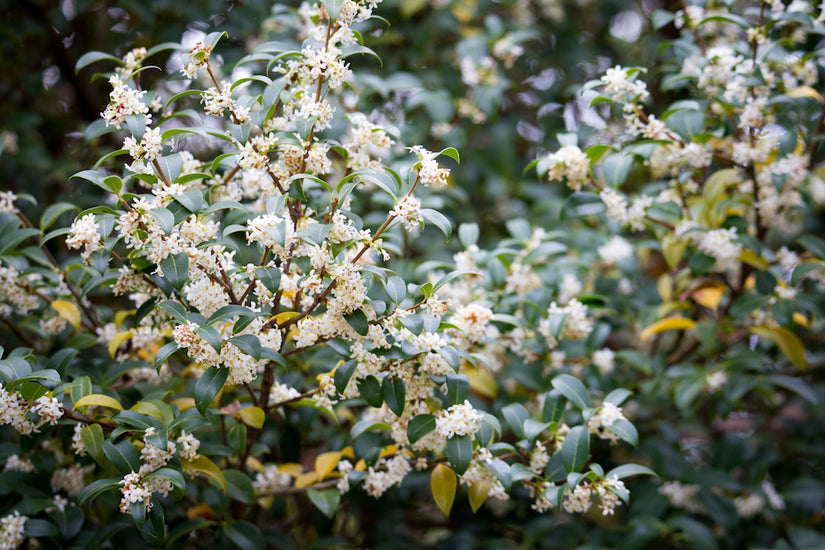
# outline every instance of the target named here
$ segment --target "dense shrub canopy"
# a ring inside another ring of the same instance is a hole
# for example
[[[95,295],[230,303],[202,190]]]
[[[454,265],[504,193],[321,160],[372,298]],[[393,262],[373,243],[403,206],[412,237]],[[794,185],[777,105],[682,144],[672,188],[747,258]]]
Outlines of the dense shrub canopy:
[[[0,209],[0,520],[0,547],[322,547],[820,548],[825,542],[817,530],[824,506],[822,345],[825,242],[821,237],[825,191],[821,146],[825,117],[822,59],[825,9],[807,2],[684,2],[676,9],[655,2],[465,1],[375,2],[326,0],[316,4],[153,3],[63,2],[59,8],[32,1],[9,5],[3,44],[4,91]],[[22,51],[46,45],[42,56]]]

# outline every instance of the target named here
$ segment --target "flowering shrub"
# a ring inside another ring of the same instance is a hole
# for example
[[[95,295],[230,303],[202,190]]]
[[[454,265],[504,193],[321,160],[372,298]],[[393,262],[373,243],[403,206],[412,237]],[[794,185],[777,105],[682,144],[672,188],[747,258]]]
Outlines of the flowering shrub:
[[[436,209],[438,191],[449,184],[456,149],[400,148],[394,130],[357,111],[358,99],[350,90],[352,55],[374,53],[361,43],[377,3],[346,1],[302,6],[280,39],[261,43],[228,74],[216,59],[224,33],[211,33],[188,50],[172,44],[131,50],[122,60],[96,51],[78,61],[78,69],[102,60],[115,63],[108,103],[87,135],[122,135],[122,146],[74,176],[106,192],[105,204],[80,211],[69,228],[52,228],[62,214],[79,208],[63,202],[48,206],[36,227],[16,206],[27,197],[3,194],[3,320],[20,345],[2,351],[2,420],[17,431],[2,474],[8,512],[3,521],[3,547],[18,547],[27,535],[47,544],[99,545],[136,529],[150,545],[172,545],[196,538],[225,546],[265,546],[263,529],[297,501],[332,519],[354,491],[378,498],[410,477],[429,478],[428,489],[409,498],[430,501],[448,516],[460,485],[474,513],[486,500],[508,501],[514,491],[536,511],[587,512],[595,500],[607,516],[629,497],[623,479],[651,470],[607,457],[608,469],[590,460],[591,436],[637,445],[637,432],[618,407],[630,396],[622,389],[592,395],[577,377],[538,370],[525,391],[494,380],[510,354],[534,367],[562,342],[586,340],[594,327],[585,304],[572,298],[559,307],[531,269],[566,248],[541,231],[516,236],[511,251],[493,253],[479,265],[475,253],[459,255],[454,262],[409,262],[405,240],[431,226],[450,236],[452,223]],[[166,49],[180,50],[181,71],[150,89],[141,86],[155,68],[146,62]],[[46,246],[60,236],[74,256],[54,257]],[[465,245],[474,246],[479,227],[465,224],[459,232]]]
[[[89,196],[38,208],[32,195],[0,193],[1,390],[0,546],[387,547],[472,547],[809,548],[825,545],[815,527],[825,501],[821,472],[821,323],[825,243],[818,237],[824,200],[820,143],[824,103],[819,65],[823,15],[807,2],[754,2],[735,12],[725,3],[684,3],[678,12],[605,4],[579,22],[562,2],[417,2],[378,8],[377,2],[328,1],[294,10],[276,6],[234,66],[221,58],[239,47],[220,30],[189,41],[132,49],[122,57],[91,51],[76,66],[108,67],[109,101],[84,134],[91,150],[113,145],[72,178]],[[597,49],[612,38],[631,41],[651,25],[633,67]],[[564,49],[542,57],[546,28]],[[572,100],[567,87],[582,74],[591,79]],[[539,177],[517,174],[532,157]],[[547,135],[557,135],[558,147],[541,151]]]

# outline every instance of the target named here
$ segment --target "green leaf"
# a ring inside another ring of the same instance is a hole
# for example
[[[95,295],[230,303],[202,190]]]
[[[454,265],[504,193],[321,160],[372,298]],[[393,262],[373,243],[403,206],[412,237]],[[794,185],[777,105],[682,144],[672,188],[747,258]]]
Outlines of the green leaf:
[[[436,417],[431,414],[419,414],[410,420],[407,430],[407,436],[411,445],[433,431],[436,427]]]
[[[789,390],[796,393],[813,404],[818,404],[819,400],[816,394],[810,386],[800,379],[789,376],[776,374],[767,376],[767,380],[771,383]]]
[[[266,543],[260,529],[254,524],[247,521],[234,521],[226,525],[225,530],[226,536],[240,548],[244,550],[264,550]]]
[[[221,338],[220,334],[216,328],[212,326],[200,326],[195,329],[195,333],[206,341],[216,352],[220,353],[221,349]]]
[[[159,308],[165,311],[181,324],[186,324],[188,321],[188,312],[184,306],[178,302],[170,300],[157,304]]]
[[[604,479],[609,479],[615,476],[618,479],[623,479],[627,477],[638,475],[650,475],[656,477],[658,477],[654,471],[647,467],[635,464],[624,464],[611,470],[604,475]]]
[[[189,255],[185,252],[181,252],[176,254],[167,256],[159,264],[163,274],[175,290],[180,291],[188,280],[189,274]]]
[[[479,236],[479,226],[475,223],[463,223],[459,225],[458,232],[460,242],[465,249],[477,243]]]
[[[334,382],[336,389],[339,393],[343,393],[349,382],[358,365],[358,362],[354,360],[349,360],[339,365],[336,369],[334,375]]]
[[[545,422],[559,422],[563,416],[567,400],[561,393],[559,390],[554,389],[546,393],[542,411],[542,420]]]
[[[350,326],[361,336],[366,336],[369,331],[369,322],[364,312],[360,309],[357,309],[345,316],[345,319]]]
[[[158,351],[155,357],[154,363],[155,369],[159,372],[161,368],[168,358],[180,348],[176,342],[172,341],[162,346]]]
[[[153,498],[151,508],[147,511],[148,521],[144,521],[141,529],[141,533],[145,540],[155,547],[159,547],[163,545],[166,533],[165,517],[163,505]]]
[[[126,474],[139,471],[140,467],[140,457],[134,445],[129,441],[123,440],[114,445],[111,440],[105,440],[102,445],[105,456],[110,460],[121,473]]]
[[[229,373],[229,368],[221,368],[213,366],[208,369],[198,380],[195,387],[194,396],[196,406],[199,412],[204,415],[215,397],[221,391]]]
[[[369,375],[358,384],[359,392],[369,406],[377,408],[381,406],[384,400],[382,389],[382,384],[375,376]]]
[[[173,229],[175,224],[174,219],[174,215],[168,209],[162,208],[155,208],[148,211],[150,215],[164,232],[168,236]]]
[[[560,392],[577,407],[581,410],[591,406],[591,402],[589,394],[587,390],[581,381],[569,374],[560,374],[552,380],[552,386]]]
[[[610,155],[604,162],[602,169],[603,176],[606,184],[615,189],[620,187],[626,180],[633,163],[633,157],[629,155],[621,154]]]
[[[529,414],[525,407],[518,403],[513,403],[502,408],[502,414],[505,420],[515,435],[520,439],[525,437],[524,426],[524,422],[529,418]]]
[[[436,156],[444,155],[450,157],[458,163],[460,163],[460,159],[458,150],[453,147],[447,147],[438,152]]]
[[[96,62],[103,60],[111,61],[119,65],[123,65],[123,61],[119,58],[107,53],[98,51],[92,51],[84,54],[79,58],[75,65],[75,72],[76,74],[85,67]]]
[[[607,426],[607,430],[619,437],[621,439],[634,446],[638,446],[638,433],[634,425],[626,419],[616,419],[611,425]]]
[[[41,216],[39,227],[41,231],[45,231],[47,229],[63,214],[70,211],[80,210],[80,208],[73,204],[65,202],[58,202],[51,205],[45,210]]]
[[[89,454],[97,463],[102,465],[104,455],[103,448],[104,436],[102,428],[99,424],[91,424],[80,429],[80,435],[81,441]]]
[[[355,439],[359,436],[368,431],[379,429],[380,430],[392,430],[391,426],[385,423],[368,420],[362,420],[353,425],[350,434],[351,439]]]
[[[270,292],[275,293],[279,289],[282,273],[280,269],[276,267],[261,267],[256,270],[256,275],[261,282]]]
[[[227,341],[234,345],[244,353],[250,356],[256,360],[260,360],[262,351],[262,347],[258,337],[252,334],[243,334],[231,338]]]
[[[807,275],[812,272],[825,269],[825,264],[809,262],[805,262],[798,265],[794,268],[791,280],[791,284],[795,285]]]
[[[455,435],[447,439],[446,444],[446,452],[448,460],[450,464],[458,475],[464,474],[469,467],[472,459],[473,451],[473,445],[471,436],[469,435]]]
[[[383,399],[386,403],[388,407],[395,415],[400,417],[405,407],[406,390],[404,382],[401,378],[389,375],[383,378],[382,389]]]
[[[419,212],[422,218],[426,221],[436,226],[444,235],[448,240],[452,231],[452,225],[448,218],[436,210],[427,208],[423,208],[419,210]]]
[[[227,495],[231,498],[250,505],[255,504],[255,494],[253,485],[251,480],[245,473],[235,470],[228,469],[223,471],[227,484]]]
[[[470,382],[468,376],[462,373],[458,374],[448,372],[446,376],[446,380],[447,396],[452,404],[459,404],[464,402],[469,397],[470,389]]]
[[[16,384],[28,381],[33,381],[38,383],[47,389],[51,390],[59,384],[61,380],[60,374],[55,369],[43,369],[34,371],[27,375],[17,379]]]
[[[564,440],[561,451],[562,455],[562,461],[567,472],[577,472],[581,470],[589,459],[590,435],[586,426],[576,426],[571,428]]]
[[[155,478],[168,480],[176,487],[182,490],[185,490],[185,481],[182,472],[170,467],[162,467],[145,476],[147,478]]]
[[[78,505],[83,506],[90,503],[100,495],[106,492],[117,489],[120,487],[121,478],[110,478],[95,481],[85,487],[78,496]]]
[[[340,492],[336,489],[327,489],[321,490],[309,489],[306,494],[315,507],[323,513],[327,517],[331,519],[334,515],[340,502]]]

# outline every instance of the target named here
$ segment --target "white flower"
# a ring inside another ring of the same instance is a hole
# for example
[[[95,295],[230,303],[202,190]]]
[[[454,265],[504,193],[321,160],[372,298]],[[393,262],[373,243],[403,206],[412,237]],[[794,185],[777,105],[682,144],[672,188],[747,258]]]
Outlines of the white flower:
[[[24,540],[24,527],[29,517],[22,516],[16,511],[0,519],[0,549],[5,550],[12,550],[22,544]]]
[[[418,224],[422,223],[422,218],[420,212],[421,202],[411,195],[407,195],[399,202],[395,206],[390,212],[390,215],[400,220],[407,231],[412,231],[416,229]]]
[[[733,228],[712,230],[708,231],[701,236],[697,246],[702,252],[716,259],[715,268],[721,271],[730,269],[736,266],[740,254],[743,248],[741,244],[733,241],[737,235],[737,230],[734,226]]]
[[[72,224],[70,229],[69,236],[66,240],[66,244],[69,249],[83,249],[82,256],[87,263],[93,253],[103,248],[103,244],[100,234],[98,233],[94,214],[88,214],[80,218],[76,219]]]
[[[728,375],[723,371],[716,371],[707,375],[705,384],[709,393],[714,394],[718,392],[725,387],[728,381]]]
[[[271,492],[284,487],[288,487],[291,483],[291,475],[280,471],[276,465],[267,465],[263,472],[256,474],[256,478],[253,482],[253,487],[256,493]]]
[[[604,90],[608,96],[615,100],[623,102],[638,101],[644,101],[650,95],[647,90],[646,83],[635,79],[631,80],[629,69],[616,65],[615,67],[607,69],[606,73],[599,79],[606,84]]]
[[[748,519],[757,515],[764,508],[765,502],[763,497],[755,493],[748,493],[750,494],[737,496],[733,502],[739,516],[744,519]]]
[[[622,409],[611,403],[605,402],[590,418],[588,422],[588,430],[592,433],[596,434],[599,438],[609,440],[612,442],[618,441],[616,435],[609,431],[609,427],[619,420],[627,420],[622,413]]]
[[[593,352],[593,358],[592,356],[593,363],[599,370],[603,376],[613,371],[614,367],[615,352],[607,347]]]
[[[13,203],[17,200],[17,196],[13,192],[9,191],[0,191],[0,213],[5,213],[16,214],[17,210]]]
[[[188,434],[184,431],[182,431],[180,436],[176,440],[177,444],[178,454],[182,459],[190,461],[194,460],[199,456],[197,452],[201,442],[190,433]]]
[[[627,240],[620,236],[614,234],[608,242],[598,248],[598,253],[607,266],[613,266],[625,259],[632,257],[633,253],[633,247]]]
[[[467,400],[462,404],[453,405],[447,409],[439,411],[436,415],[436,432],[440,435],[446,438],[450,438],[454,436],[469,435],[473,436],[480,429],[481,425],[482,416]]]
[[[547,177],[549,181],[559,181],[566,177],[568,187],[575,191],[580,190],[582,185],[588,181],[589,175],[589,160],[579,147],[572,145],[568,145],[563,147],[554,153],[551,154],[545,159],[549,166]]]
[[[571,493],[568,487],[566,489],[563,497],[562,506],[567,513],[584,513],[588,511],[591,505],[591,490],[589,486],[585,485],[577,485],[574,491]]]

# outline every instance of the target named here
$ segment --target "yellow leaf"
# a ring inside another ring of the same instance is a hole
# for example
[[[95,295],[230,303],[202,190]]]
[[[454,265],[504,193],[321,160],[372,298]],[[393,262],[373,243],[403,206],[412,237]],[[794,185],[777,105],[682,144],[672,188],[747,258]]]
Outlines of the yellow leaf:
[[[246,460],[246,467],[256,472],[262,472],[266,469],[261,462],[256,457],[249,456]]]
[[[673,298],[673,278],[667,273],[663,273],[657,280],[657,289],[660,296],[663,302],[670,302]]]
[[[304,468],[302,464],[296,463],[285,463],[278,466],[278,470],[287,474],[294,478],[299,477],[304,472]]]
[[[109,396],[101,394],[91,394],[83,397],[74,404],[73,411],[79,407],[91,405],[107,407],[121,411],[123,410],[123,406],[115,399]]]
[[[287,312],[282,312],[270,318],[268,322],[275,322],[280,324],[281,322],[297,316],[300,314],[298,312],[290,311],[285,311]]]
[[[821,104],[825,104],[822,95],[813,88],[809,86],[800,86],[786,91],[785,94],[790,97],[795,98],[812,98],[817,100]]]
[[[713,310],[717,309],[726,289],[725,285],[720,281],[708,281],[701,284],[692,291],[691,296],[698,304]]]
[[[367,467],[365,462],[364,459],[359,459],[356,464],[354,469],[357,471],[365,471]]]
[[[353,446],[348,446],[341,450],[341,452],[343,457],[350,458],[354,458],[354,451],[352,447]]]
[[[116,328],[119,328],[125,319],[129,316],[135,314],[137,310],[133,309],[129,310],[118,311],[115,315],[114,319]]]
[[[480,395],[493,401],[497,396],[497,385],[495,379],[485,370],[470,367],[463,371],[467,376],[469,380],[471,389]]]
[[[226,480],[220,469],[210,459],[203,455],[199,455],[195,460],[182,460],[181,462],[183,470],[193,472],[201,473],[214,480],[221,488],[225,493],[226,489]]]
[[[439,509],[448,517],[455,497],[457,485],[456,475],[450,467],[444,464],[438,464],[433,470],[431,476],[431,488],[434,500]]]
[[[772,327],[765,325],[751,327],[750,331],[760,337],[772,340],[788,359],[800,370],[804,370],[807,366],[807,362],[804,351],[804,347],[800,339],[791,331],[783,327]]]
[[[294,486],[297,488],[301,488],[306,487],[311,485],[322,480],[318,472],[312,471],[298,476],[295,480]]]
[[[486,500],[492,487],[492,483],[477,481],[471,485],[468,490],[468,499],[473,513],[475,513]]]
[[[794,312],[793,317],[794,322],[806,328],[810,328],[810,322],[806,316],[799,312]]]
[[[265,419],[265,412],[259,407],[255,406],[242,409],[238,411],[238,415],[242,422],[253,428],[259,429],[263,426]]]
[[[115,357],[117,350],[122,343],[132,337],[134,333],[131,329],[127,331],[118,332],[110,341],[108,345],[108,350],[111,358]]]
[[[210,520],[215,519],[216,516],[213,510],[205,503],[201,503],[188,509],[186,513],[188,519],[204,518]]]
[[[183,397],[172,400],[172,404],[176,405],[181,411],[184,411],[196,407],[196,404],[194,398],[188,397]]]
[[[669,268],[674,269],[683,258],[687,245],[687,241],[678,240],[670,234],[667,234],[662,240],[662,253]]]
[[[740,254],[739,260],[755,268],[760,270],[764,270],[768,269],[769,265],[767,261],[759,255],[748,249],[743,249]]]
[[[145,401],[138,401],[135,405],[131,407],[131,410],[143,414],[154,417],[162,422],[164,421],[164,413],[158,406],[153,403]]]
[[[382,449],[380,453],[380,457],[386,457],[394,455],[398,452],[398,446],[396,445],[389,445]]]
[[[322,479],[329,475],[334,469],[341,458],[342,454],[339,450],[332,452],[328,452],[318,455],[315,460],[315,469]]]
[[[681,329],[693,329],[696,324],[694,320],[680,317],[674,317],[672,318],[663,319],[652,324],[645,328],[640,334],[640,340],[644,342],[649,339],[654,335],[663,331]]]
[[[80,328],[81,321],[80,312],[77,306],[73,302],[58,300],[54,300],[50,305],[57,311],[58,315],[67,321],[76,329]]]

